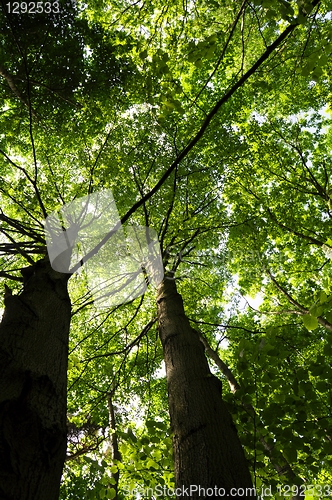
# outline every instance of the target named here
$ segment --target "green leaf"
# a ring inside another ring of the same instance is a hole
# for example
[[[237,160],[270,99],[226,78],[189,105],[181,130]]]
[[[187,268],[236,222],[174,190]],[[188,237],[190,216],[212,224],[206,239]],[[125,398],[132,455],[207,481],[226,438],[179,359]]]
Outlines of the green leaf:
[[[195,60],[194,63],[197,68],[202,68],[203,66],[203,62],[201,58],[199,58]]]
[[[326,382],[324,381],[318,381],[316,384],[316,389],[320,392],[324,393],[327,389],[328,386]]]
[[[325,291],[320,291],[319,296],[319,300],[321,304],[323,304],[327,302],[329,297],[328,296]]]
[[[146,59],[148,55],[148,51],[147,50],[143,50],[143,51],[139,53],[140,60],[141,59],[143,60]]]
[[[324,311],[324,308],[321,306],[317,306],[319,305],[315,304],[311,306],[309,310],[311,316],[315,317],[316,318],[320,316],[321,316]]]
[[[331,343],[325,343],[324,346],[323,350],[324,354],[324,355],[328,356],[332,356],[332,347]]]
[[[159,468],[159,467],[158,463],[151,459],[149,461],[148,459],[147,466],[148,468],[152,468],[158,470]]]
[[[285,450],[284,453],[285,457],[289,463],[293,463],[297,461],[297,452],[296,448],[292,447]]]
[[[318,323],[317,318],[310,315],[311,314],[307,314],[302,316],[303,323],[305,327],[308,331],[314,330],[318,327]]]
[[[107,491],[107,495],[109,499],[113,500],[116,496],[116,490],[113,488],[109,488]]]

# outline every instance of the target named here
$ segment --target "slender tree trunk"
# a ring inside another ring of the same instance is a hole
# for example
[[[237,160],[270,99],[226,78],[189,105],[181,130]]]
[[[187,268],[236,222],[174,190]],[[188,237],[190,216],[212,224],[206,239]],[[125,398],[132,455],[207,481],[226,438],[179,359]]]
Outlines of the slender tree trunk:
[[[158,290],[158,300],[159,331],[164,352],[168,389],[169,407],[172,431],[175,468],[176,488],[188,488],[189,498],[221,498],[224,488],[227,495],[232,488],[252,488],[252,483],[247,463],[232,419],[222,399],[221,390],[221,381],[211,374],[204,352],[204,348],[197,335],[191,327],[185,314],[181,296],[177,293],[175,281],[165,278]],[[254,498],[254,496],[241,491],[238,497],[233,489],[231,498]],[[211,495],[213,489],[215,494]]]
[[[24,270],[24,291],[17,296],[6,294],[5,303],[5,311],[0,329],[0,500],[58,500],[61,475],[66,451],[66,400],[68,341],[71,311],[70,301],[67,290],[68,275],[63,275],[52,270],[48,261],[44,260]]]
[[[118,444],[118,438],[116,432],[116,424],[115,413],[113,403],[113,398],[115,390],[113,389],[108,395],[107,400],[108,398],[108,403],[109,417],[110,427],[113,431],[110,438],[110,441],[112,453],[112,457],[113,461],[121,461],[122,459]],[[117,472],[111,474],[114,479],[116,483],[111,487],[115,489],[116,495],[113,500],[118,500],[119,473],[119,469]]]

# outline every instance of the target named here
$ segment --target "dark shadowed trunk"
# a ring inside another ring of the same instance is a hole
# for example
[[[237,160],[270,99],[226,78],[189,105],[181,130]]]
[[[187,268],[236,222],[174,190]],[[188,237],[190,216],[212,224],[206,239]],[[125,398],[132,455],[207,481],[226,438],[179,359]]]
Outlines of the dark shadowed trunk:
[[[159,287],[158,298],[159,331],[163,347],[167,378],[170,416],[173,439],[176,487],[192,488],[190,498],[205,498],[204,491],[195,491],[195,487],[215,489],[216,494],[212,495],[210,489],[205,497],[218,498],[217,490],[223,488],[228,492],[233,488],[252,488],[252,483],[247,463],[234,424],[221,396],[221,381],[211,374],[205,355],[203,346],[197,334],[191,327],[185,314],[181,296],[177,293],[175,281],[166,278]],[[241,493],[238,497],[232,494],[232,498],[255,498]]]
[[[66,451],[66,394],[68,343],[71,309],[67,288],[68,275],[63,275],[52,270],[48,261],[44,260],[31,267],[24,270],[24,289],[20,295],[6,294],[4,315],[0,329],[0,500],[58,500],[61,475]]]

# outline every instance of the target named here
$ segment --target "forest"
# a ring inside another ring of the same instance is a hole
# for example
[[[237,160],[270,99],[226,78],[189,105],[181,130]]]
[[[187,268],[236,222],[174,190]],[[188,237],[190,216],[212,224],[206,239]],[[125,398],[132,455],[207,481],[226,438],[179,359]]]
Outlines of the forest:
[[[332,497],[332,117],[332,0],[64,0],[45,2],[1,2],[0,17],[0,394],[0,500],[112,500],[207,498],[316,500]]]

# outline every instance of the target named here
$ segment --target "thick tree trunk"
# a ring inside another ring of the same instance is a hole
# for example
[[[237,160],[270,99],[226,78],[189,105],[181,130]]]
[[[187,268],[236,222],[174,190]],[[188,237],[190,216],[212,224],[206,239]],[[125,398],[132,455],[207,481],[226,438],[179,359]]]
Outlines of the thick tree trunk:
[[[58,500],[61,475],[66,451],[66,400],[68,341],[71,311],[70,301],[67,290],[68,275],[63,275],[52,270],[48,261],[44,260],[24,271],[24,291],[19,295],[5,297],[5,311],[0,329],[0,500]]]
[[[232,488],[244,488],[237,497],[233,489],[231,493],[232,498],[254,498],[255,495],[245,494],[245,488],[252,488],[252,483],[247,463],[234,424],[221,396],[221,381],[211,374],[205,355],[203,346],[197,334],[191,327],[184,311],[182,299],[177,292],[175,282],[166,278],[159,287],[158,298],[159,333],[163,347],[167,379],[170,417],[173,436],[173,444],[176,488],[188,488],[189,498],[221,498],[224,488],[226,496]],[[212,489],[216,494],[211,495]]]

